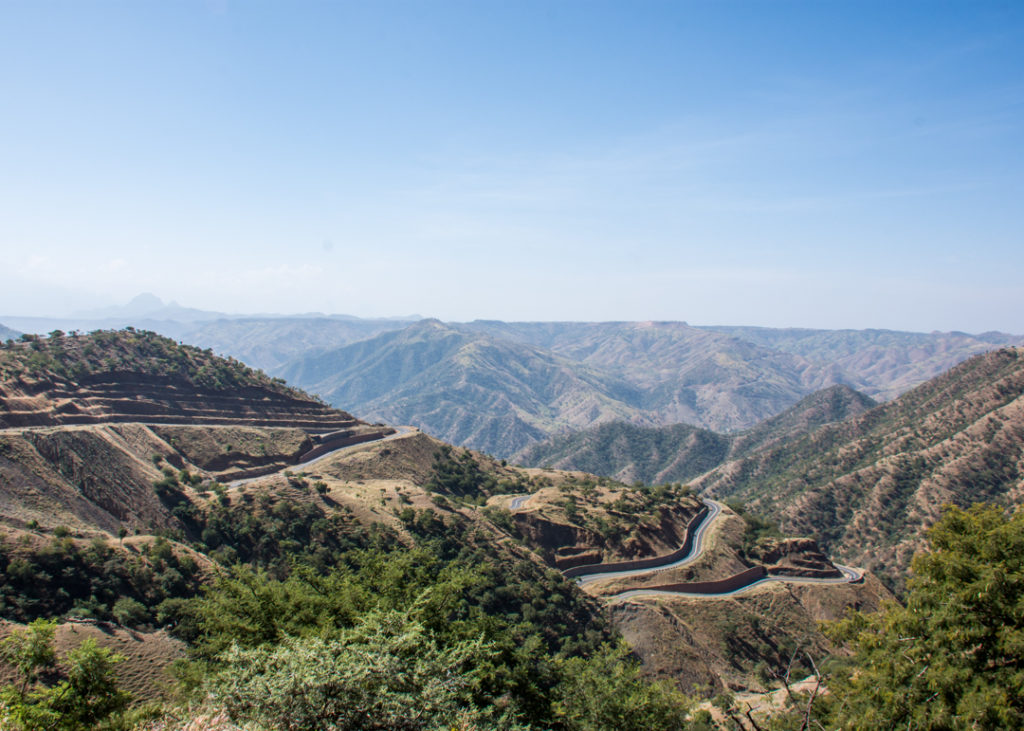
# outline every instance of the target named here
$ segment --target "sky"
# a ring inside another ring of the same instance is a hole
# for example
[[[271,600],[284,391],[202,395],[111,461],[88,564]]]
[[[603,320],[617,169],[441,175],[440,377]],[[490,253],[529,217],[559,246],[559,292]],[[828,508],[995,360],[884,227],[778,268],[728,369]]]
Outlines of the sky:
[[[621,0],[348,2],[0,0],[0,315],[58,315],[125,302],[143,291],[192,307],[233,313],[314,311],[372,317],[418,314],[449,320],[684,320],[691,324],[1024,332],[1024,2]]]

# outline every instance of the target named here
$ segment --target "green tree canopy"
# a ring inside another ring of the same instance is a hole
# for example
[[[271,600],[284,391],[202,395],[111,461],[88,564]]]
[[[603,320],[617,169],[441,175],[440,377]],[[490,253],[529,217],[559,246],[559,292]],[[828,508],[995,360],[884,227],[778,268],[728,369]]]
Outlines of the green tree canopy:
[[[920,729],[1000,729],[1024,727],[1024,512],[1008,515],[1000,507],[977,505],[968,510],[949,507],[929,533],[932,549],[914,558],[906,607],[893,603],[874,615],[855,613],[829,630],[836,639],[848,641],[854,651],[851,666],[828,681],[832,697],[827,701],[833,726],[851,729],[903,728]]]
[[[289,731],[313,729],[394,730],[447,729],[464,724],[508,728],[496,715],[496,706],[487,711],[471,704],[471,690],[480,682],[477,669],[490,650],[480,639],[442,646],[418,623],[410,620],[405,612],[374,611],[364,615],[355,627],[341,632],[335,639],[289,637],[280,643],[248,649],[233,647],[222,656],[225,667],[209,686],[212,696],[224,704],[232,717],[255,721],[262,726]]]

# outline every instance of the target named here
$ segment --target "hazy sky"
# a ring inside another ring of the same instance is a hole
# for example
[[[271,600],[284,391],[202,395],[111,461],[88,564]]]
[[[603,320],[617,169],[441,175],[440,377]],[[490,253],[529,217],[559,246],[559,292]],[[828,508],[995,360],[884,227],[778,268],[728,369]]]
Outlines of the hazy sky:
[[[574,0],[339,2],[0,0],[0,314],[57,314],[126,301],[143,290],[195,307],[233,312],[328,312],[375,316],[416,313],[452,320],[678,320],[710,324],[1024,332],[1024,2],[855,2]]]

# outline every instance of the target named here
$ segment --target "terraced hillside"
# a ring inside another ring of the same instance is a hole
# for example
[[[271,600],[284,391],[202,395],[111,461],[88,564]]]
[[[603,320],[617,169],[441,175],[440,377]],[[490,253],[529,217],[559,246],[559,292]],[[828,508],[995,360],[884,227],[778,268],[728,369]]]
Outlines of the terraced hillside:
[[[335,448],[385,436],[395,430],[367,424],[241,364],[172,341],[152,333],[127,330],[75,335],[55,333],[48,338],[30,338],[0,348],[0,516],[15,525],[68,526],[116,531],[120,526],[149,531],[173,527],[173,505],[150,490],[137,489],[165,479],[167,469],[224,481],[263,474],[294,465]]]
[[[56,333],[47,339],[34,337],[0,346],[0,428],[129,422],[173,424],[215,424],[298,428],[317,433],[335,431],[357,426],[355,418],[230,359],[216,358],[211,352],[177,344],[151,332],[127,330],[97,332],[86,335]]]

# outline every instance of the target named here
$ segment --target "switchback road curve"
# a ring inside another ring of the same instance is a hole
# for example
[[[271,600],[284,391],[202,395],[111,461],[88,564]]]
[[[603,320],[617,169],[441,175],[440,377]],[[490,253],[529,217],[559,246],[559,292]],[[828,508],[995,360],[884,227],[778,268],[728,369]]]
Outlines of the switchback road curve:
[[[863,571],[838,564],[832,564],[842,573],[841,577],[811,577],[770,574],[762,567],[757,567],[719,581],[696,582],[632,589],[605,598],[609,603],[642,596],[673,596],[699,598],[710,598],[736,596],[762,585],[774,582],[797,584],[841,584],[862,581]],[[642,575],[683,567],[697,560],[704,552],[707,533],[721,514],[724,506],[719,502],[708,499],[702,499],[707,511],[698,522],[689,526],[687,540],[690,549],[678,557],[678,551],[663,558],[665,560],[648,559],[642,568],[615,569],[616,563],[588,565],[568,569],[564,572],[568,578],[576,578],[579,585],[598,581]],[[508,508],[513,511],[521,509],[530,495],[512,497]],[[719,591],[715,584],[729,585],[727,589]]]
[[[353,450],[366,445],[375,444],[401,438],[418,431],[417,427],[407,426],[393,426],[394,432],[378,438],[341,446],[307,461],[284,467],[265,474],[235,480],[227,483],[227,487],[232,488],[265,478],[269,476],[285,470],[290,470],[298,468],[304,469],[329,457],[334,456],[341,452]]]

